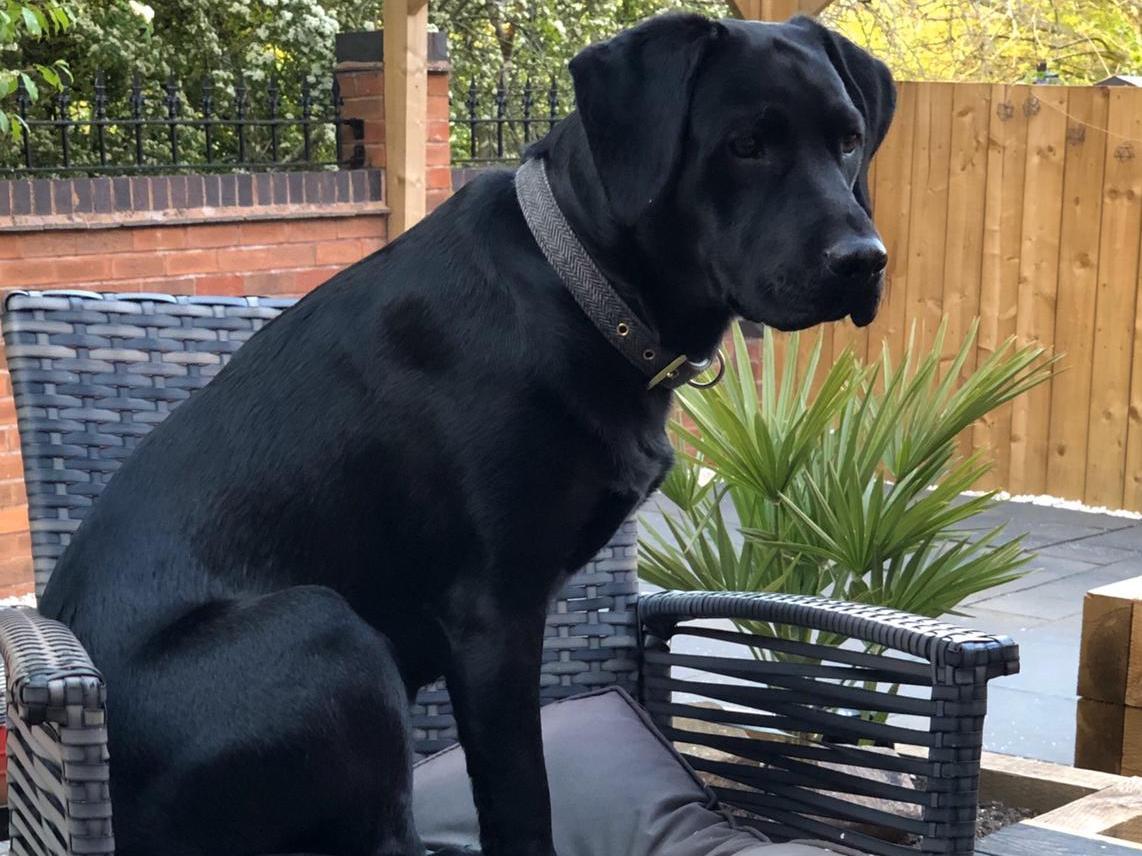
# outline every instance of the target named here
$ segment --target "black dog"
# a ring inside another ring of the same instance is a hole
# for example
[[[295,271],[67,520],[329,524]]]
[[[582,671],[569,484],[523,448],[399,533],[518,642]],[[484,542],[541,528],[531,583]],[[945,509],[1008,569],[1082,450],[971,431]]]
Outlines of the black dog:
[[[123,856],[242,856],[303,851],[350,856],[410,856],[421,852],[410,817],[407,696],[442,673],[450,683],[488,856],[551,855],[548,795],[539,737],[537,677],[547,601],[568,573],[584,564],[661,480],[672,459],[663,430],[672,394],[655,387],[602,336],[545,259],[522,216],[510,171],[474,181],[412,231],[310,294],[251,340],[220,375],[153,432],[107,488],[54,573],[41,610],[71,625],[108,679],[116,833]],[[555,197],[579,239],[616,290],[669,349],[698,358],[713,353],[735,314],[785,330],[845,317],[866,325],[876,313],[886,255],[870,220],[865,170],[890,121],[894,99],[890,73],[863,51],[807,19],[779,26],[681,16],[660,17],[583,52],[572,62],[578,110],[529,153],[544,160]]]

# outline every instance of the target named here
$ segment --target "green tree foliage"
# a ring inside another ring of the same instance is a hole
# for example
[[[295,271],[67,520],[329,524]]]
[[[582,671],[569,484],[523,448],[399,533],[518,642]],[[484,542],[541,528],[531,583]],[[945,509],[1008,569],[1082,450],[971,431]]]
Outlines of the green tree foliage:
[[[430,20],[439,28],[448,32],[455,68],[461,79],[491,80],[532,75],[540,78],[561,73],[572,56],[586,44],[606,38],[648,16],[668,10],[690,10],[716,17],[729,16],[729,5],[723,0],[434,0],[429,7]]]
[[[976,81],[1010,83],[1034,81],[1038,64],[1042,63],[1064,83],[1091,83],[1117,73],[1142,74],[1142,0],[837,0],[822,14],[823,19],[884,59],[900,79]]]
[[[1142,0],[835,0],[821,18],[886,60],[900,79],[939,80],[976,80],[1013,83],[1032,80],[1041,61],[1065,82],[1090,83],[1115,73],[1142,73]],[[431,20],[450,33],[455,69],[461,79],[473,78],[487,86],[489,80],[558,74],[578,48],[649,15],[668,9],[689,9],[718,17],[731,16],[730,3],[719,0],[435,0],[430,5]]]
[[[12,133],[17,137],[21,130],[18,118],[8,114],[10,98],[22,85],[30,101],[38,100],[41,89],[57,89],[62,81],[70,77],[66,61],[58,58],[30,61],[21,55],[20,48],[66,30],[71,25],[71,17],[66,7],[56,2],[28,3],[8,1],[0,3],[0,54],[4,58],[0,62],[0,137]]]
[[[208,74],[217,86],[231,86],[239,69],[253,85],[263,84],[275,73],[284,80],[306,77],[328,81],[333,63],[334,37],[337,32],[372,27],[375,21],[368,2],[342,0],[114,0],[74,0],[75,26],[64,36],[54,40],[50,47],[68,59],[78,86],[89,86],[97,71],[106,73],[109,91],[138,73],[146,81],[172,77],[198,83]],[[35,56],[40,46],[30,45],[26,53]]]
[[[431,23],[448,34],[453,68],[453,115],[467,116],[465,104],[472,84],[479,94],[479,115],[486,118],[495,114],[494,93],[501,87],[507,98],[509,115],[520,116],[520,97],[529,80],[535,86],[538,103],[534,115],[546,115],[548,109],[544,93],[552,77],[558,82],[561,94],[558,113],[566,113],[572,106],[570,80],[566,72],[567,63],[583,46],[602,39],[653,14],[669,10],[688,10],[722,18],[730,13],[726,0],[432,0],[428,8]],[[460,159],[469,152],[469,128],[462,123],[453,124],[453,150]],[[507,154],[518,149],[523,142],[519,125],[510,125],[505,129]]]
[[[324,88],[330,80],[335,32],[377,27],[382,0],[69,0],[66,8],[55,0],[19,3],[0,0],[1,93],[10,109],[13,74],[22,69],[37,87],[53,84],[61,59],[71,71],[77,93],[90,93],[96,71],[105,71],[109,96],[125,98],[134,73],[151,82],[171,76],[180,81],[182,102],[200,102],[203,81],[210,79],[220,100],[233,96],[238,69],[243,69],[254,101],[274,75],[283,80],[283,93],[303,77]],[[835,0],[823,19],[885,58],[900,78],[986,80],[1015,83],[1032,79],[1041,61],[1066,82],[1091,82],[1113,73],[1142,71],[1142,0]],[[683,8],[716,16],[732,15],[728,0],[430,0],[431,25],[449,33],[458,108],[471,81],[485,94],[501,83],[516,94],[529,77],[538,84],[565,72],[567,60],[581,47],[654,13]]]
[[[215,115],[233,115],[238,89],[245,87],[247,108],[252,115],[264,115],[270,81],[276,78],[280,87],[279,115],[297,116],[302,82],[307,82],[313,94],[314,115],[328,115],[336,33],[374,27],[376,7],[354,0],[141,0],[72,0],[74,26],[50,41],[23,43],[16,54],[23,63],[44,63],[49,56],[63,56],[71,70],[75,88],[70,109],[76,118],[89,118],[96,75],[102,73],[110,116],[131,116],[129,97],[134,76],[146,83],[143,116],[166,117],[165,91],[158,89],[161,82],[172,80],[182,113],[197,111],[209,86]],[[130,161],[134,138],[129,128],[109,125],[106,136],[111,162]],[[180,147],[182,159],[202,160],[204,135],[201,129],[182,129]],[[270,135],[264,129],[250,132],[248,155],[254,160],[265,157]],[[148,132],[143,146],[147,156],[166,157],[164,134]],[[325,158],[332,157],[332,127],[323,127],[313,140]],[[301,146],[300,131],[284,131],[280,143],[287,159]],[[215,129],[216,151],[233,151],[232,129]],[[15,153],[0,150],[0,163],[12,163]]]

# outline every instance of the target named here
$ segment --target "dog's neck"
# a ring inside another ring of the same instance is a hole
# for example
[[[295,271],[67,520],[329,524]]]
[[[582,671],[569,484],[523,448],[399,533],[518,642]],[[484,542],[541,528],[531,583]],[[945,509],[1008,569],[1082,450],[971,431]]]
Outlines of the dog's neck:
[[[550,165],[548,175],[555,200],[583,246],[622,299],[656,330],[662,345],[699,361],[715,352],[733,315],[716,297],[716,290],[684,241],[654,240],[654,228],[625,228],[614,220],[582,128],[574,113],[550,134],[540,149]]]

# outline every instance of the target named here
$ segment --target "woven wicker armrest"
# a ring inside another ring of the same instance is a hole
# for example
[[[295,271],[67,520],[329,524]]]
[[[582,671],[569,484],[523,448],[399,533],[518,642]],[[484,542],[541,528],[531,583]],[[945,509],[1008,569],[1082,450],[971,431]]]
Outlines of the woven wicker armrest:
[[[43,617],[31,608],[0,608],[0,644],[7,676],[7,727],[8,799],[12,854],[113,854],[104,681],[82,646],[66,626]]]
[[[1019,673],[1019,646],[1009,637],[992,635],[961,628],[939,621],[883,607],[834,601],[823,597],[760,593],[666,591],[644,596],[639,600],[639,619],[645,626],[656,627],[693,619],[727,619],[780,624],[831,633],[923,658],[935,667],[978,668],[983,671],[977,678],[984,680]]]
[[[979,774],[988,680],[1018,672],[1018,647],[1011,639],[959,628],[937,621],[880,607],[836,602],[820,597],[752,593],[662,592],[640,598],[638,609],[643,645],[641,687],[643,702],[662,729],[700,772],[710,777],[723,804],[750,815],[774,838],[819,838],[879,856],[973,853]]]

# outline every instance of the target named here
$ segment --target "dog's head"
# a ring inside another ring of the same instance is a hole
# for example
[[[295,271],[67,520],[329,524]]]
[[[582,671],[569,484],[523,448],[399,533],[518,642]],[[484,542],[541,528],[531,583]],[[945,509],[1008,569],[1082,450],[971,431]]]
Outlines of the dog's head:
[[[870,160],[888,130],[896,98],[889,69],[853,43],[805,17],[782,25],[727,20],[719,22],[692,15],[668,15],[652,19],[608,41],[587,47],[571,63],[578,111],[613,219],[624,227],[646,231],[646,224],[685,224],[686,241],[712,295],[734,313],[785,331],[850,316],[857,325],[870,324],[878,308],[887,254],[872,222],[867,177]]]

